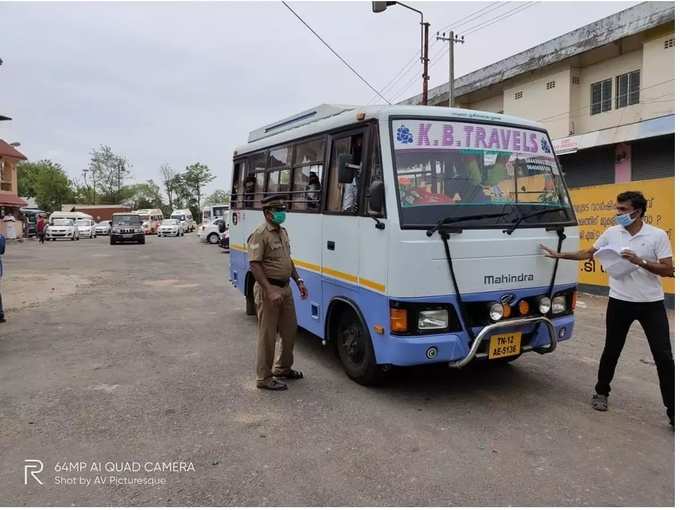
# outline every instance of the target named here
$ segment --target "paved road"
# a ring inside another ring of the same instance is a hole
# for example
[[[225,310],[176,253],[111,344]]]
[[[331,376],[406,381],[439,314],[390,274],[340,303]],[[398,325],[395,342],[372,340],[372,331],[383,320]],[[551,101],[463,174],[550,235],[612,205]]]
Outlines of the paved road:
[[[608,413],[593,412],[588,405],[602,341],[603,298],[586,298],[578,313],[577,337],[550,355],[528,354],[505,368],[453,370],[445,368],[411,369],[398,372],[387,387],[372,390],[349,381],[334,354],[307,333],[299,334],[296,366],[305,372],[305,380],[292,382],[287,393],[266,393],[253,387],[255,319],[245,316],[242,298],[224,279],[228,256],[214,246],[200,245],[193,235],[180,239],[150,239],[146,246],[109,246],[106,239],[9,246],[3,292],[10,321],[0,326],[0,503],[12,505],[584,505],[674,505],[674,436],[665,419],[653,364],[639,326],[634,328],[624,352]],[[24,485],[24,459],[43,460],[42,485],[31,479]],[[123,477],[161,483],[157,485],[129,485]],[[106,476],[102,484],[94,485],[99,474]]]

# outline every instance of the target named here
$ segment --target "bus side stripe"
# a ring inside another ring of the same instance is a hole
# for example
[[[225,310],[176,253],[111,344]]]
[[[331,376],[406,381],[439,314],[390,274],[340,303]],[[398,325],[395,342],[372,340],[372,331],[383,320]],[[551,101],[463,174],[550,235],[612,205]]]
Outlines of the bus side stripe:
[[[328,267],[324,267],[305,261],[298,259],[293,259],[294,264],[299,267],[316,273],[333,277],[337,279],[360,285],[382,293],[385,293],[385,285],[374,281],[358,277],[354,275],[333,269]],[[234,244],[230,248],[238,251],[247,252],[245,245]]]

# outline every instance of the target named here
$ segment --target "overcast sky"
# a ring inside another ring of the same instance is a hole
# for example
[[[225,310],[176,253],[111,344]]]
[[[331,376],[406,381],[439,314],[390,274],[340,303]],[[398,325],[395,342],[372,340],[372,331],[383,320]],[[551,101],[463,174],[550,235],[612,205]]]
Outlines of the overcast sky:
[[[252,129],[322,103],[367,104],[375,95],[335,58],[280,2],[244,3],[0,3],[0,59],[0,112],[14,120],[0,123],[0,137],[9,142],[18,141],[29,160],[49,159],[61,163],[71,176],[81,179],[92,149],[104,143],[130,160],[135,181],[152,178],[159,182],[159,166],[166,162],[178,170],[196,161],[207,164],[217,177],[207,190],[226,189],[233,148],[245,142]],[[378,89],[386,85],[419,50],[419,17],[414,13],[397,5],[380,14],[372,14],[370,1],[345,3],[291,2],[291,6]],[[456,73],[458,77],[630,6],[637,2],[541,2],[466,37],[465,45],[456,45]],[[477,18],[458,25],[461,34],[526,3],[464,2],[414,2],[432,25],[432,33],[484,7],[491,6]],[[415,65],[384,94],[394,102],[420,93],[419,68]],[[431,87],[446,82],[449,62],[443,54],[431,69]],[[436,58],[446,47],[443,42],[432,42],[431,56]]]

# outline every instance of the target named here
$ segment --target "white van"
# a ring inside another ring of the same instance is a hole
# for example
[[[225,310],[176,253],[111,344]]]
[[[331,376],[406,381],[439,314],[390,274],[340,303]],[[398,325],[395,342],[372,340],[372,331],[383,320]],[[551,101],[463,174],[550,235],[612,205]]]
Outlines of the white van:
[[[190,210],[188,209],[176,209],[172,211],[170,218],[174,218],[179,220],[182,224],[185,232],[190,232],[195,230],[196,226],[194,219]]]

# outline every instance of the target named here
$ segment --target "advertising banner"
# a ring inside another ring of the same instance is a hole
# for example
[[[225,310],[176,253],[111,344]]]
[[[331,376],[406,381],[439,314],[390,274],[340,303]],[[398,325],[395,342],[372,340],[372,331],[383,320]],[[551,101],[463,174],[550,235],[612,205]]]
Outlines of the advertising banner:
[[[589,248],[606,229],[614,224],[616,196],[620,193],[626,191],[641,191],[648,201],[648,206],[644,220],[651,225],[661,228],[667,232],[670,238],[672,247],[674,244],[674,178],[663,178],[570,189],[570,194],[578,218],[580,229],[581,249]],[[579,283],[600,286],[608,286],[608,276],[596,259],[595,261],[580,262]],[[662,278],[664,293],[674,293],[674,278]]]
[[[480,150],[493,150],[501,152],[512,152],[530,155],[553,155],[546,134],[528,129],[462,122],[456,122],[412,120],[403,119],[393,122],[395,150],[469,149]]]

